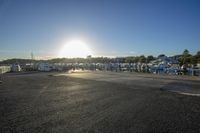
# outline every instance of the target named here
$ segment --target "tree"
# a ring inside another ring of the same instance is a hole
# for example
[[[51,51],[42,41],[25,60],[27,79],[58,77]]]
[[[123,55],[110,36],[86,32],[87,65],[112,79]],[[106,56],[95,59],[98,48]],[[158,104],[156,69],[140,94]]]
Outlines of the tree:
[[[196,55],[200,56],[200,52],[199,50],[196,54]]]
[[[190,58],[191,64],[195,65],[197,62],[197,57],[195,56],[191,56]]]
[[[189,51],[186,49],[185,49],[182,55],[184,56],[188,56],[189,55]]]
[[[195,60],[193,59],[191,54],[189,54],[189,52],[186,48],[183,52],[181,57],[179,61],[180,61],[180,65],[182,66],[183,65],[189,66],[187,65],[190,64]]]
[[[200,63],[200,51],[198,51],[195,56],[198,63],[199,61]]]
[[[157,57],[160,58],[165,56],[165,54],[161,54]]]
[[[151,55],[147,57],[147,63],[148,63],[153,60],[156,59]]]
[[[133,60],[134,62],[135,63],[136,63],[140,61],[140,57],[136,56],[136,58],[135,56]]]
[[[125,59],[125,63],[132,63],[133,62],[132,58],[134,57],[126,57]]]
[[[145,63],[146,61],[146,57],[143,55],[142,54],[139,58],[139,60],[141,63]]]

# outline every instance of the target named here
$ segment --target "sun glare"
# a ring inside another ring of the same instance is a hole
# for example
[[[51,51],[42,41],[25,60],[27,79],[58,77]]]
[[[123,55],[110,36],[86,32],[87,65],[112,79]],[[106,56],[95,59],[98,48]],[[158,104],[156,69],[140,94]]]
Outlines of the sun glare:
[[[80,40],[74,40],[67,42],[62,48],[59,53],[59,57],[61,58],[63,57],[70,58],[74,58],[79,57],[84,58],[89,55],[92,55],[91,49],[82,41]]]

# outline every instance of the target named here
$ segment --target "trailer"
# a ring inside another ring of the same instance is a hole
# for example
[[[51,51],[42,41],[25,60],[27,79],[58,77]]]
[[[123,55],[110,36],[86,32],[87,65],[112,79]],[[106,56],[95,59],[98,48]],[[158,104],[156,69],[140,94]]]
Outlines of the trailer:
[[[38,70],[41,71],[43,71],[48,72],[52,70],[52,67],[47,63],[40,63],[38,66]]]

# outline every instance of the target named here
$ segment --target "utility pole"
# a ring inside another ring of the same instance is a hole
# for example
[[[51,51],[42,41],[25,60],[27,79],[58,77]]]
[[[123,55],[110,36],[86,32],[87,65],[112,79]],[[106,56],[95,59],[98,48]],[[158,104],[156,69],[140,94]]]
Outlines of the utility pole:
[[[30,65],[30,69],[34,70],[34,66],[33,62],[34,58],[33,52],[31,52],[31,60]]]

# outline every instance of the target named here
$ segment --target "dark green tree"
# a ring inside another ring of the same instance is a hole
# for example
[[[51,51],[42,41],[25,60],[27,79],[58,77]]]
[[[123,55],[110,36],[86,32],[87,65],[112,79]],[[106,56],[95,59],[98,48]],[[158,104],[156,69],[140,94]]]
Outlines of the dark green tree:
[[[150,56],[147,56],[147,63],[148,63],[153,60],[155,59],[152,55],[148,55]]]
[[[188,64],[191,64],[193,60],[192,57],[192,56],[187,49],[185,49],[182,54],[182,55],[179,60],[180,62],[180,66],[184,65],[188,66]]]
[[[144,63],[146,63],[146,57],[143,55],[142,54],[139,58],[139,62]]]
[[[189,55],[189,51],[186,49],[185,49],[182,55],[184,56],[188,56]]]

